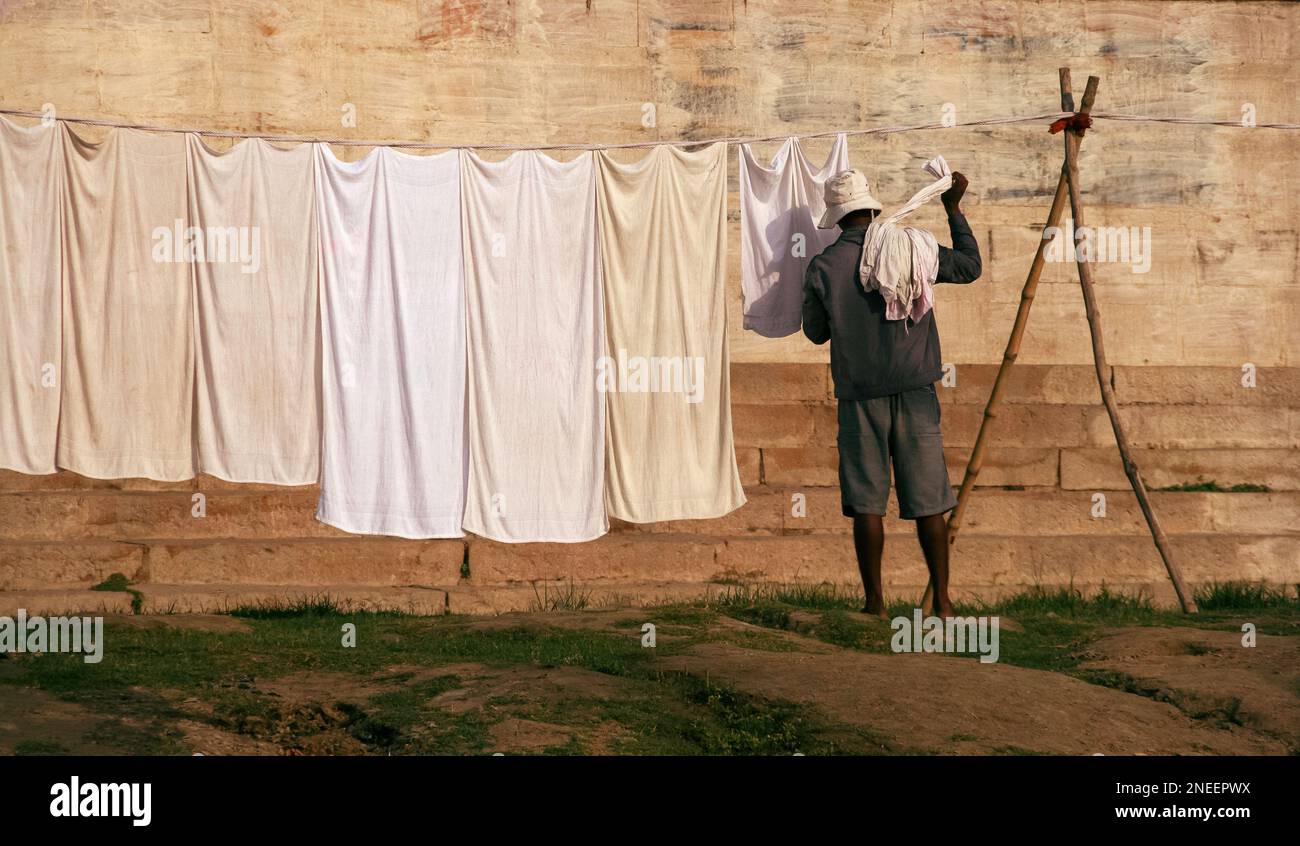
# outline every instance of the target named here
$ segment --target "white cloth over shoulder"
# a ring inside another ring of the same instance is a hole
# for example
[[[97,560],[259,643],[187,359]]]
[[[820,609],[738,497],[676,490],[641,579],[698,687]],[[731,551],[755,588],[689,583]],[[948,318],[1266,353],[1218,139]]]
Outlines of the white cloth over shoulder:
[[[597,386],[598,359],[604,350],[596,224],[594,155],[587,152],[565,163],[537,151],[520,151],[499,162],[488,162],[467,151],[462,158],[463,216],[467,291],[469,470],[463,529],[496,540],[510,542],[573,542],[590,540],[608,531],[604,502],[604,398]]]
[[[755,160],[750,144],[740,144],[739,186],[741,213],[741,262],[744,328],[769,338],[786,337],[801,329],[804,273],[811,259],[838,237],[838,229],[819,229],[816,224],[825,211],[824,182],[830,177],[850,167],[845,134],[838,135],[824,165],[818,170],[807,158],[797,138],[787,138],[767,167]]]
[[[60,194],[61,179],[59,126],[53,123],[22,127],[0,116],[0,467],[30,474],[54,474],[60,397],[61,369]]]
[[[915,322],[933,307],[933,286],[938,270],[938,244],[933,234],[926,230],[909,227],[901,227],[897,224],[935,196],[951,187],[952,173],[943,157],[939,156],[924,164],[924,170],[938,180],[915,193],[903,206],[886,216],[875,219],[866,232],[859,270],[861,283],[865,290],[877,290],[886,302],[886,320],[911,319]]]
[[[191,220],[205,247],[204,261],[194,262],[196,337],[195,429],[198,470],[231,481],[291,485],[314,484],[318,478],[319,426],[317,310],[317,245],[313,199],[314,150],[307,143],[283,150],[259,139],[248,139],[221,153],[210,149],[194,134],[188,140]]]
[[[421,157],[379,147],[355,163],[340,162],[325,145],[317,144],[316,195],[321,240],[322,384],[323,426],[319,520],[347,531],[417,538],[462,536],[465,471],[465,308],[459,200],[459,154],[455,151]]]

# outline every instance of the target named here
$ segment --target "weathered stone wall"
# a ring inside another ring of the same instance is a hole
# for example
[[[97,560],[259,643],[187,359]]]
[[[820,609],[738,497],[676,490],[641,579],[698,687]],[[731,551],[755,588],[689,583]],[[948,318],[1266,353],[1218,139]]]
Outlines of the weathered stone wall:
[[[0,0],[0,106],[168,125],[344,138],[479,143],[613,142],[789,133],[1057,111],[1057,67],[1071,65],[1078,90],[1089,73],[1103,77],[1096,110],[1237,120],[1248,108],[1259,123],[1300,120],[1300,5],[1279,3],[999,2],[656,0],[339,0],[335,2]],[[83,588],[117,570],[146,583],[147,608],[209,607],[276,586],[342,585],[367,601],[384,602],[387,588],[423,585],[413,607],[493,608],[536,601],[532,585],[505,599],[487,589],[566,577],[611,585],[711,583],[750,578],[853,580],[851,547],[835,492],[834,414],[823,349],[795,337],[774,342],[741,330],[733,150],[729,299],[738,456],[752,502],[727,520],[616,531],[593,545],[509,547],[480,540],[419,542],[349,537],[312,520],[315,491],[232,486],[204,478],[180,485],[0,474],[0,591],[0,606],[26,601],[19,592]],[[1270,493],[1160,493],[1155,499],[1191,581],[1245,577],[1300,583],[1300,408],[1297,132],[1100,121],[1085,140],[1081,165],[1090,225],[1150,228],[1150,270],[1113,262],[1095,266],[1113,380],[1142,466],[1154,487],[1199,481],[1268,486]],[[1047,265],[1007,406],[958,550],[957,583],[968,591],[995,592],[1040,582],[1166,587],[1123,476],[1090,366],[1091,351],[1074,267],[1064,262]],[[951,129],[851,139],[850,154],[886,202],[902,201],[922,180],[918,165],[938,152],[973,179],[966,207],[985,256],[985,275],[972,287],[941,286],[937,311],[946,361],[956,365],[957,385],[943,391],[945,436],[955,483],[973,439],[1060,167],[1061,140],[1035,125]],[[918,589],[924,577],[906,526],[896,526],[887,554],[893,589]],[[1091,495],[1108,491],[1108,519],[1091,518]],[[208,496],[208,517],[189,517],[195,490]],[[808,496],[807,517],[789,514],[794,492]],[[1242,387],[1241,367],[1258,367],[1258,388]],[[938,208],[928,208],[920,222],[942,231]],[[655,126],[642,125],[647,103],[655,108]],[[336,148],[352,160],[367,148]]]
[[[529,607],[576,589],[583,598],[648,600],[698,594],[736,582],[807,581],[852,584],[856,578],[849,522],[841,517],[836,483],[835,416],[826,364],[758,363],[732,366],[737,455],[749,502],[727,518],[636,526],[616,522],[608,536],[586,544],[502,544],[481,539],[416,541],[348,535],[313,519],[318,489],[231,484],[206,476],[182,483],[88,479],[68,473],[36,477],[0,471],[0,608],[53,608],[105,601],[85,589],[117,571],[137,582],[148,610],[204,609],[324,591],[379,605],[474,612]],[[955,552],[955,587],[960,595],[988,598],[1038,585],[1145,590],[1164,602],[1174,597],[1121,467],[1090,366],[1018,366]],[[1292,586],[1300,580],[1300,456],[1295,437],[1300,368],[1265,369],[1258,389],[1244,389],[1231,368],[1118,368],[1111,373],[1140,463],[1152,489],[1214,481],[1222,491],[1155,492],[1152,499],[1187,579],[1194,584],[1245,578]],[[950,473],[958,480],[973,441],[995,366],[960,367],[957,384],[940,392]],[[886,590],[919,594],[926,578],[911,527],[892,517],[887,521]],[[196,494],[202,494],[203,518],[194,517]],[[1097,495],[1105,498],[1105,516],[1095,513]],[[1225,492],[1243,484],[1252,492]]]

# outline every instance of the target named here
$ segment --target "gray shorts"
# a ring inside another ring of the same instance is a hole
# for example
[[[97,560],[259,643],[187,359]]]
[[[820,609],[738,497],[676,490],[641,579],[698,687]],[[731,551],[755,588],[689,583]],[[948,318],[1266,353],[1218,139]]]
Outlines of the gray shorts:
[[[913,519],[947,512],[957,505],[945,463],[940,425],[940,407],[934,386],[928,385],[893,395],[863,400],[840,400],[838,404],[838,423],[839,473],[843,514],[850,517],[860,514],[885,515],[889,496],[891,460],[894,474],[901,519]]]

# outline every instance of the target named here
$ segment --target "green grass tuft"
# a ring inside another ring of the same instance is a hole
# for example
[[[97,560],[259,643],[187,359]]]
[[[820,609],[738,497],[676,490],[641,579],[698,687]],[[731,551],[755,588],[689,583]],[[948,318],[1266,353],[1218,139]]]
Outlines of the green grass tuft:
[[[130,583],[127,577],[118,571],[109,576],[102,582],[89,588],[94,591],[121,592],[128,592]]]
[[[91,587],[92,591],[115,592],[124,592],[132,594],[131,606],[133,614],[141,614],[144,598],[143,593],[130,587],[130,582],[126,576],[118,571],[109,576],[102,582]]]
[[[1206,584],[1198,587],[1194,593],[1195,600],[1199,608],[1206,611],[1217,610],[1233,610],[1271,608],[1300,608],[1300,597],[1283,587],[1242,581],[1225,581]]]
[[[1118,620],[1150,617],[1157,612],[1150,597],[1144,593],[1128,594],[1113,591],[1103,584],[1097,591],[1086,594],[1073,586],[1050,589],[1035,587],[997,602],[969,607],[964,603],[959,604],[964,613],[1017,615],[1030,614],[1054,614],[1073,617],[1105,617]]]
[[[1211,492],[1234,493],[1265,493],[1270,492],[1270,488],[1265,485],[1246,483],[1239,483],[1227,487],[1220,485],[1214,480],[1182,483],[1160,488],[1161,491],[1174,492]]]
[[[540,592],[534,584],[534,598],[530,605],[530,612],[571,611],[586,610],[592,606],[591,592],[570,581],[566,581],[560,587],[553,589],[543,582]]]
[[[766,604],[781,604],[798,608],[828,610],[834,609],[849,610],[860,610],[863,600],[860,592],[828,583],[806,584],[794,584],[732,585],[724,592],[708,601],[709,606],[721,609]]]
[[[264,620],[279,619],[366,615],[381,616],[399,616],[401,612],[393,611],[354,610],[325,593],[320,595],[291,599],[272,598],[249,604],[244,604],[230,609],[225,613],[235,617]]]

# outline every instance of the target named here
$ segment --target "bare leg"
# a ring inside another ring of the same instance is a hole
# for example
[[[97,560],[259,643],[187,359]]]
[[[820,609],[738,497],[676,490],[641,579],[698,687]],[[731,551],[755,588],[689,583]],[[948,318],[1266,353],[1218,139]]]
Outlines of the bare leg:
[[[864,586],[866,598],[866,604],[863,611],[883,618],[887,617],[881,582],[881,569],[884,538],[883,520],[881,515],[859,515],[854,516],[854,544],[860,572]]]
[[[947,521],[942,513],[917,519],[917,533],[924,555],[934,589],[934,606],[936,615],[940,617],[954,616],[954,610],[948,593],[949,567],[949,551]]]

